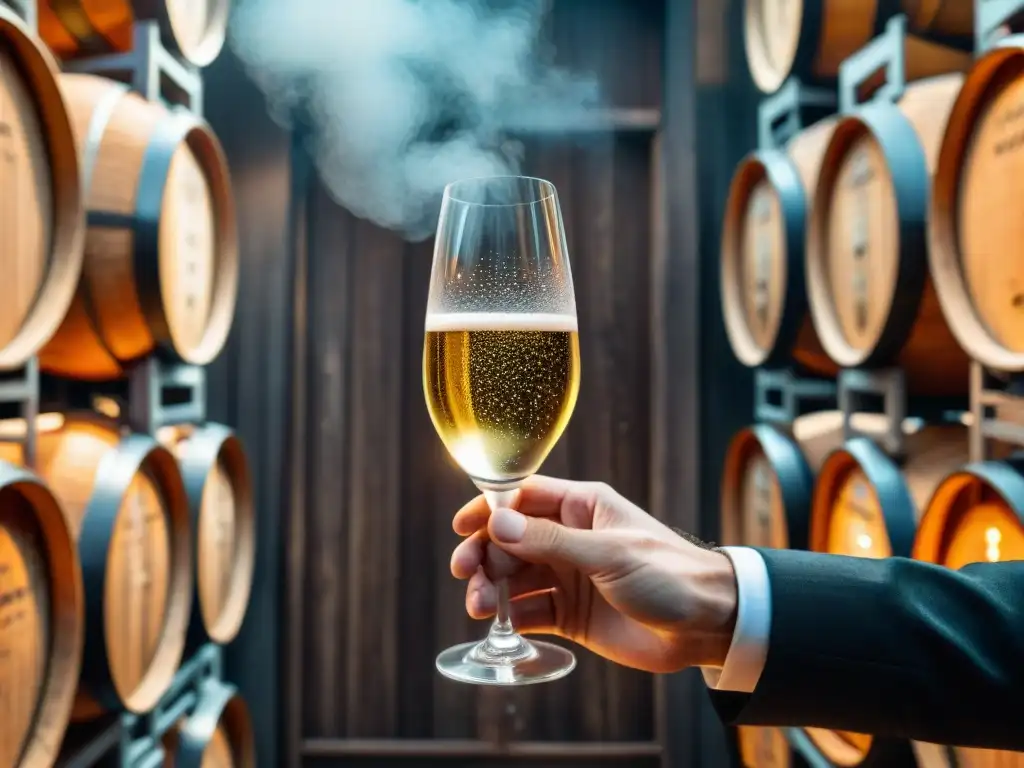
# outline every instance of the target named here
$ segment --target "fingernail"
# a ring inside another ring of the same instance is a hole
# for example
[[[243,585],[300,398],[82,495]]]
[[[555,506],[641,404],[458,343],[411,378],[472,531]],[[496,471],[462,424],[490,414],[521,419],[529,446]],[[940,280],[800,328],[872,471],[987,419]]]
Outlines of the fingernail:
[[[499,541],[507,543],[518,543],[522,538],[526,529],[527,521],[524,515],[512,509],[503,508],[495,511],[492,516],[491,528],[492,532]]]

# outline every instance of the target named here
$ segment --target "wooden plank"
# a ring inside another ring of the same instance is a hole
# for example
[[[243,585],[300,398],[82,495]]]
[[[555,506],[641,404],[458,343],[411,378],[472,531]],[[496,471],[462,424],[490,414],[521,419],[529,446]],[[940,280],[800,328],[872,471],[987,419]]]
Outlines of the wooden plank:
[[[357,756],[419,758],[479,758],[502,759],[525,757],[550,760],[568,759],[597,761],[660,756],[660,744],[649,742],[617,742],[611,741],[599,743],[557,742],[511,742],[499,746],[485,741],[459,740],[306,740],[303,744],[303,755],[310,757],[353,757]]]
[[[650,161],[651,165],[650,180],[651,189],[650,196],[650,273],[652,282],[660,276],[662,267],[668,257],[668,237],[666,217],[667,188],[664,173],[664,135],[659,130],[652,142]],[[654,717],[655,737],[663,749],[659,768],[668,768],[671,762],[669,747],[670,729],[667,708],[667,675],[656,675],[655,679],[654,700]],[[652,449],[657,429],[656,425],[651,424]],[[666,509],[652,509],[652,514],[664,514]],[[657,384],[657,378],[652,374],[651,382],[652,390]],[[658,336],[658,331],[652,326],[652,340]],[[655,317],[652,311],[651,319],[653,324]],[[652,420],[656,414],[652,410]]]
[[[350,520],[347,563],[349,652],[345,683],[348,687],[347,733],[359,737],[380,737],[397,732],[398,616],[403,596],[398,593],[401,461],[401,367],[396,358],[402,347],[402,289],[403,247],[398,237],[361,222],[355,239],[353,274],[355,289],[352,302],[351,399],[348,503],[342,513]]]
[[[304,768],[491,768],[496,765],[505,768],[570,768],[593,768],[600,765],[609,768],[655,768],[658,764],[656,757],[617,756],[598,758],[592,757],[576,758],[569,756],[550,757],[540,756],[517,756],[493,755],[458,757],[424,757],[404,755],[400,757],[378,757],[374,756],[306,758],[303,762]]]
[[[349,395],[350,319],[355,288],[350,273],[351,262],[352,218],[341,213],[318,183],[311,193],[311,254],[330,254],[330,258],[311,259],[309,283],[313,334],[308,365],[310,369],[308,428],[310,500],[304,558],[306,593],[314,597],[304,601],[305,642],[303,659],[304,736],[329,736],[337,733],[346,720],[348,705],[345,687],[335,684],[343,676],[349,645],[347,603],[348,592],[345,563],[339,555],[348,549],[348,518],[344,511],[349,483]]]
[[[608,304],[614,309],[609,317],[609,344],[613,353],[613,370],[609,372],[611,425],[611,469],[620,493],[644,509],[650,509],[649,471],[652,415],[648,396],[651,378],[650,342],[651,334],[649,312],[637,310],[649,302],[650,280],[650,229],[649,225],[651,144],[647,136],[620,136],[615,144],[613,189],[615,210],[620,211],[611,243],[615,260],[607,279],[614,288]],[[654,721],[653,677],[615,667],[605,694],[613,715],[603,730],[609,739],[624,739],[641,732],[650,737],[655,736]]]
[[[286,712],[288,748],[290,754],[300,733],[302,710],[302,661],[296,658],[303,647],[303,620],[306,602],[305,558],[308,474],[306,465],[307,401],[307,371],[305,363],[308,347],[309,328],[308,305],[309,233],[308,210],[310,192],[313,182],[313,171],[309,157],[305,150],[305,133],[300,129],[292,133],[292,180],[290,226],[292,257],[290,344],[289,429],[286,440],[288,458],[282,463],[288,478],[285,499],[289,523],[287,535],[288,591],[286,646],[289,650],[286,682],[288,699],[296,710]]]
[[[435,646],[438,603],[433,583],[439,579],[453,580],[447,572],[447,558],[433,546],[436,532],[451,527],[447,515],[455,514],[453,509],[435,515],[431,498],[441,466],[441,445],[425,407],[422,377],[425,311],[432,261],[432,241],[406,245],[402,304],[404,308],[404,337],[402,347],[402,422],[404,426],[401,465],[402,518],[401,522],[399,591],[401,608],[398,619],[400,637],[399,714],[398,732],[407,738],[426,739],[433,734],[436,697],[429,695],[440,676],[435,672],[434,661],[440,648]]]
[[[499,116],[498,121],[504,130],[517,134],[552,134],[563,137],[568,135],[598,133],[654,133],[661,125],[661,111],[657,108],[621,108],[536,111],[526,104],[517,108],[510,108],[507,115]]]
[[[652,406],[651,509],[658,518],[687,530],[696,530],[701,498],[699,465],[702,459],[698,426],[701,414],[699,277],[700,265],[698,218],[697,136],[695,38],[696,0],[680,0],[667,4],[664,43],[663,147],[661,177],[666,180],[666,195],[662,203],[666,248],[656,250],[651,272],[652,380],[651,396]],[[668,766],[679,768],[700,764],[699,738],[694,734],[698,719],[698,675],[690,672],[666,677],[664,705],[672,724],[667,737]]]

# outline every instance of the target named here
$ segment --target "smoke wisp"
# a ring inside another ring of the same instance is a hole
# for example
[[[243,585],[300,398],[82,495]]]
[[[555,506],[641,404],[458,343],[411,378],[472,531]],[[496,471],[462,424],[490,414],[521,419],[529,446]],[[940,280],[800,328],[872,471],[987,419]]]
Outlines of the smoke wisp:
[[[354,214],[418,241],[433,234],[443,186],[456,179],[521,171],[522,146],[503,135],[510,122],[527,129],[531,122],[558,123],[559,115],[596,107],[599,99],[597,79],[552,66],[553,51],[541,41],[541,29],[549,9],[547,0],[238,0],[232,22],[230,43],[268,99],[275,119],[287,125],[299,110],[311,127],[310,148],[322,180],[334,199]]]

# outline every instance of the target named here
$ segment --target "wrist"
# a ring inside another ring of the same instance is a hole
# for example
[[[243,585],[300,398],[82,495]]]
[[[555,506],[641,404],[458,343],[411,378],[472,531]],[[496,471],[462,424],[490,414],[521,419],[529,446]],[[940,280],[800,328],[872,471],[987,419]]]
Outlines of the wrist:
[[[723,668],[735,631],[738,605],[738,589],[735,571],[731,559],[721,551],[705,550],[699,555],[698,572],[695,579],[692,575],[690,583],[695,599],[695,611],[691,625],[693,634],[691,638],[694,660],[690,663],[694,666]]]

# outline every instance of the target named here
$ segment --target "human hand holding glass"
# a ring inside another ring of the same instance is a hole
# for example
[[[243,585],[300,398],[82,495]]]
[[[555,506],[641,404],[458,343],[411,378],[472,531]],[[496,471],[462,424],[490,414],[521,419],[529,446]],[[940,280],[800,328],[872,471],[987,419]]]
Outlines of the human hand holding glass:
[[[575,300],[562,220],[556,190],[550,182],[529,177],[503,176],[455,181],[445,189],[436,241],[425,327],[424,386],[430,416],[447,450],[483,493],[491,509],[513,506],[519,485],[538,470],[565,429],[576,401],[581,376]],[[573,669],[576,660],[570,651],[554,644],[527,640],[516,633],[510,621],[507,582],[498,582],[498,611],[486,640],[450,647],[436,658],[439,671],[451,679],[478,684],[521,685],[561,678]]]

